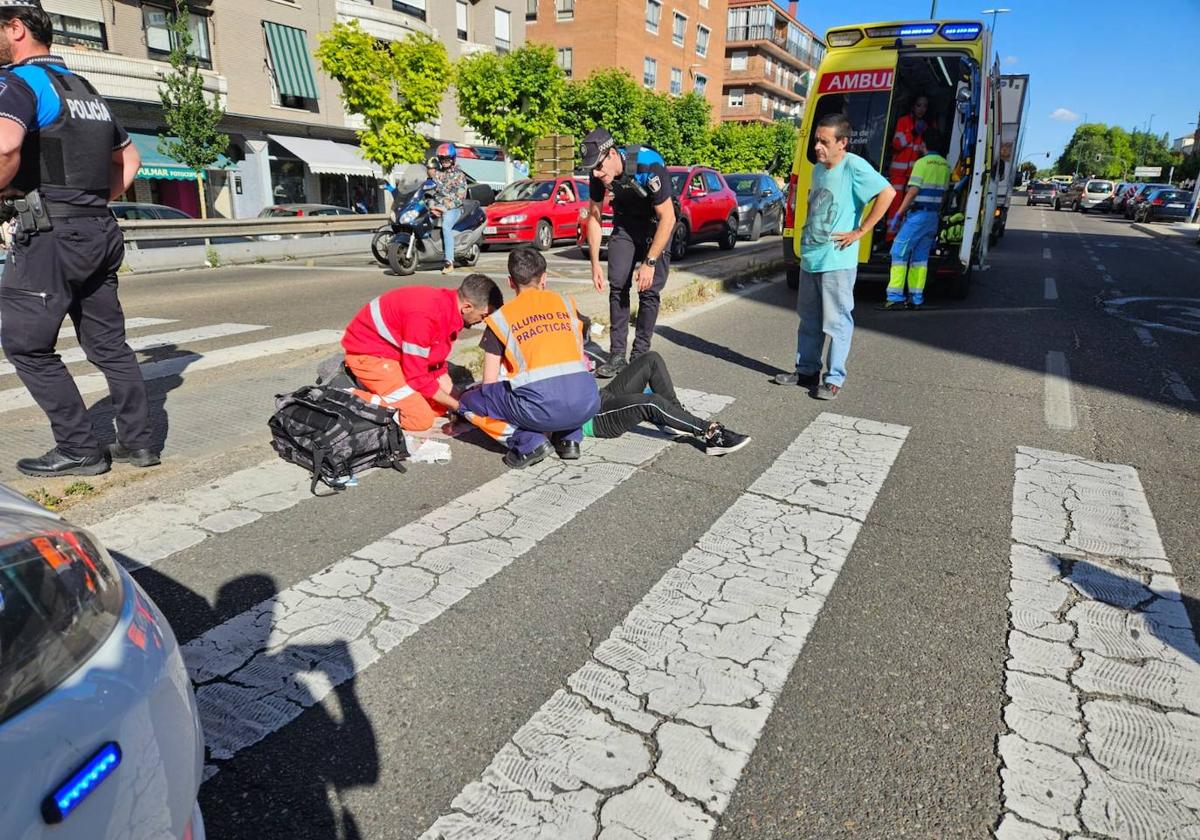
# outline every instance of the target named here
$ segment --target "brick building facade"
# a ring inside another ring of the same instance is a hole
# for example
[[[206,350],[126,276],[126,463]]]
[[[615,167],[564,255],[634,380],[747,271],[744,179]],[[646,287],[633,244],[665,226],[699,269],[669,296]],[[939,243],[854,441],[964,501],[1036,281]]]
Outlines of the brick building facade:
[[[729,0],[725,33],[725,58],[723,100],[717,112],[723,121],[751,121],[772,122],[778,119],[800,120],[807,102],[808,90],[825,50],[824,42],[796,18],[798,4],[793,0],[786,11],[770,0]]]

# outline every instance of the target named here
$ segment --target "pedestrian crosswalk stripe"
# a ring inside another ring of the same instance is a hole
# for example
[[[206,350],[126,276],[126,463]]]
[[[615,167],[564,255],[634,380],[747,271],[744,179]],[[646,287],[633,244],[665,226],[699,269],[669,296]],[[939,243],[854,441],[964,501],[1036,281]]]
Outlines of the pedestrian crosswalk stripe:
[[[153,326],[159,326],[172,323],[177,323],[177,319],[171,319],[140,317],[127,318],[125,322],[125,330],[130,331]],[[73,325],[63,327],[58,334],[59,340],[74,338],[75,332]]]
[[[360,672],[405,640],[635,474],[636,470],[672,444],[661,435],[630,434],[612,440],[589,440],[579,461],[550,460],[521,471],[509,471],[410,523],[183,645],[183,656],[196,686],[196,696],[211,760],[226,760],[292,721],[338,685]],[[680,389],[680,398],[693,413],[709,417],[732,402],[732,398]],[[294,661],[287,650],[321,648],[331,650],[343,645],[350,655],[334,661]]]
[[[226,365],[255,360],[274,355],[336,344],[342,337],[341,330],[318,330],[219,349],[203,353],[191,353],[159,361],[144,363],[139,366],[145,381],[220,367]],[[0,391],[0,414],[34,406],[36,402],[24,387]],[[75,383],[82,396],[107,391],[107,384],[102,374],[96,373],[75,377]]]
[[[263,325],[228,323],[220,323],[179,331],[130,338],[127,342],[130,348],[135,351],[144,351],[177,345],[209,340],[266,329]],[[86,356],[82,348],[78,347],[59,351],[63,363],[70,364],[85,361]],[[16,373],[14,367],[7,362],[0,362],[0,376]]]
[[[1058,840],[1069,835],[1129,840],[1194,837],[1200,816],[1200,649],[1136,469],[1038,449],[1020,448],[1017,455],[1012,507],[1010,623],[1005,681],[1005,733],[998,738],[1004,812],[995,836],[1001,840]]]
[[[597,650],[504,746],[481,775],[452,801],[451,810],[422,835],[422,840],[529,838],[710,838],[806,639],[908,434],[905,427],[822,413],[653,588]]]

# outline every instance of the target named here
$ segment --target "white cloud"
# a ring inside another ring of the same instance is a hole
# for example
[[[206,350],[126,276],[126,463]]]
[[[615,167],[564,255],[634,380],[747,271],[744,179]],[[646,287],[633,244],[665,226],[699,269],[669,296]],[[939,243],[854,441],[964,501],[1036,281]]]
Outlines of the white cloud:
[[[1050,114],[1050,118],[1054,120],[1066,122],[1073,122],[1079,120],[1079,115],[1071,110],[1064,107],[1059,107]]]
[[[1015,65],[1019,62],[1019,57],[1012,55],[1004,57],[1002,64],[1007,67]]]

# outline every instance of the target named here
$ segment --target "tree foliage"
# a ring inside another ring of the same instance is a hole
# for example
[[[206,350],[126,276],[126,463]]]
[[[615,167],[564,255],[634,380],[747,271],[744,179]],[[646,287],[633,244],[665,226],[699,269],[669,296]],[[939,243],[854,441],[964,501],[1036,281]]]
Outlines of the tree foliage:
[[[213,165],[229,146],[229,137],[216,129],[225,114],[215,93],[210,100],[205,93],[197,59],[190,52],[193,39],[188,27],[189,13],[186,4],[176,6],[174,18],[170,25],[173,45],[168,58],[172,71],[168,74],[160,74],[159,92],[167,133],[173,137],[160,136],[158,140],[159,152],[184,164],[200,177],[205,170]]]
[[[562,127],[565,133],[572,134],[580,141],[595,126],[604,126],[611,132],[618,145],[647,142],[647,135],[644,123],[647,95],[640,84],[625,70],[612,68],[593,72],[587,79],[567,85],[563,106]]]
[[[709,154],[704,162],[724,172],[743,171],[765,171],[777,176],[783,176],[790,172],[794,159],[797,128],[790,121],[779,121],[773,124],[723,122],[711,133]]]
[[[1165,173],[1178,158],[1169,149],[1169,139],[1137,130],[1131,133],[1119,126],[1110,126],[1100,123],[1089,123],[1078,126],[1054,167],[1060,174],[1077,173],[1081,175],[1116,179],[1131,177],[1136,166],[1162,166]]]
[[[680,135],[680,157],[676,162],[680,164],[688,164],[705,158],[708,153],[711,124],[711,106],[705,96],[692,92],[673,100],[672,114]]]
[[[566,80],[563,70],[556,64],[554,47],[548,45],[527,44],[502,56],[489,52],[465,56],[456,64],[454,76],[461,119],[483,137],[506,148],[518,159],[532,160],[536,140],[555,131],[559,127]]]
[[[1022,175],[1024,180],[1029,180],[1034,178],[1037,176],[1038,170],[1036,165],[1030,161],[1026,161],[1021,163],[1017,171]]]
[[[439,118],[441,100],[451,81],[451,67],[444,44],[416,31],[401,40],[385,43],[364,31],[356,19],[347,23],[337,22],[330,31],[321,37],[316,56],[324,72],[340,83],[342,101],[347,111],[362,118],[366,127],[358,132],[361,154],[388,172],[397,164],[422,162],[429,142],[417,129],[420,124],[433,122]]]

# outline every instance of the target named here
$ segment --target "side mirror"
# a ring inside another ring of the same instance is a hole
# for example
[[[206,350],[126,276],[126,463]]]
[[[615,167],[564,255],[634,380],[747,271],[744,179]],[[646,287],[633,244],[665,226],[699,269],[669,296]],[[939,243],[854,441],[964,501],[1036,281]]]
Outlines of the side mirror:
[[[770,198],[773,196],[773,192],[768,189],[761,191],[760,196],[763,198]]]

